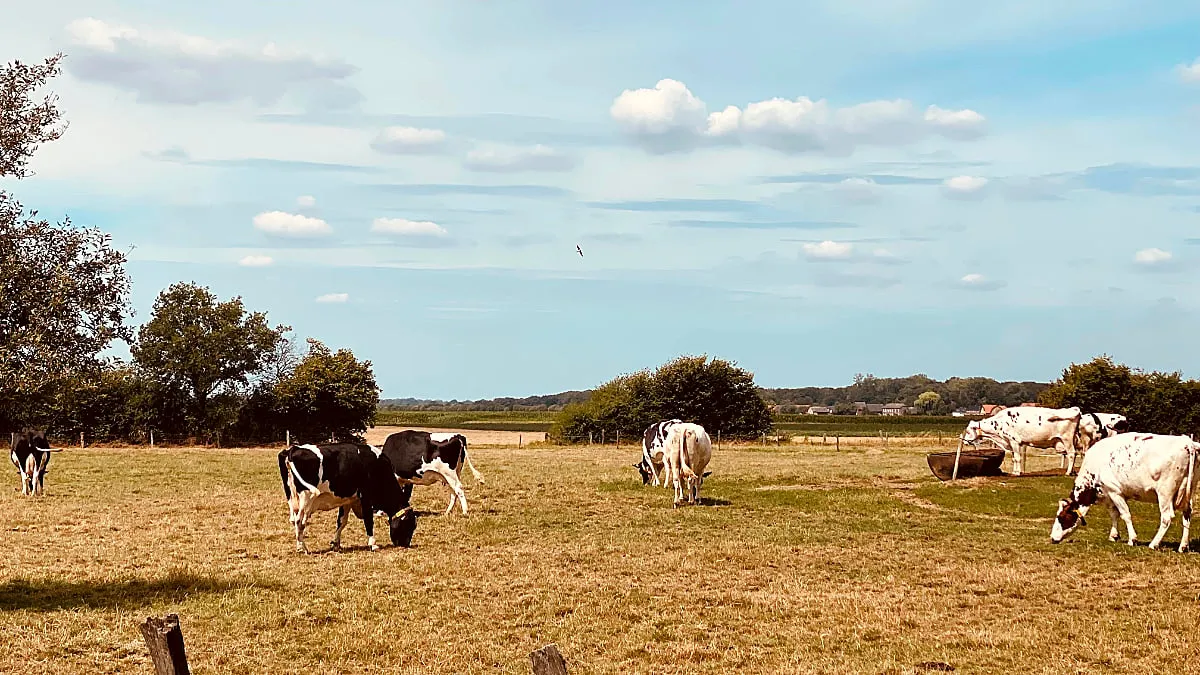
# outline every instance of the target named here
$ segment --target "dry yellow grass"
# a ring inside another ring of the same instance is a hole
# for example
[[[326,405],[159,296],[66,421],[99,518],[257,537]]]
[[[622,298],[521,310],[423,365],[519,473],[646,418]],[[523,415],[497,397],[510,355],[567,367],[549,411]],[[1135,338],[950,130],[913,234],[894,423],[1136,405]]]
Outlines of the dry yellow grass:
[[[1068,544],[1048,544],[1049,518],[1069,478],[1023,478],[944,487],[930,477],[920,448],[792,448],[728,448],[713,458],[703,506],[672,510],[668,491],[641,486],[632,467],[635,449],[589,448],[476,449],[473,459],[488,481],[481,486],[466,478],[471,516],[422,516],[411,550],[366,551],[362,523],[351,520],[342,554],[294,555],[273,450],[74,450],[55,456],[43,500],[20,498],[13,475],[0,493],[0,673],[148,673],[151,669],[136,626],[146,615],[178,612],[195,673],[525,673],[530,650],[556,640],[574,673],[911,673],[920,662],[949,662],[961,673],[1197,672],[1200,557],[1109,544],[1102,512]],[[441,512],[448,500],[445,488],[418,488],[415,505],[424,512]],[[333,513],[319,514],[310,542],[317,551],[333,532]],[[1133,517],[1144,539],[1152,535],[1155,514],[1140,506]]]

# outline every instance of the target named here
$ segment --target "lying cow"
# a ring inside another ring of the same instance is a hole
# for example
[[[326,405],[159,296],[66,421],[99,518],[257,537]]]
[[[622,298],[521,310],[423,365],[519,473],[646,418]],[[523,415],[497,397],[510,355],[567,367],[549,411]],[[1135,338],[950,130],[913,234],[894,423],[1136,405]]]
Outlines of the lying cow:
[[[339,509],[337,529],[331,544],[332,549],[340,548],[341,535],[348,519],[347,508],[363,520],[370,550],[378,550],[374,535],[374,512],[379,511],[388,516],[391,540],[394,546],[409,547],[416,525],[416,515],[410,507],[411,486],[406,489],[401,487],[390,463],[374,448],[366,444],[341,443],[337,444],[293,445],[279,452],[278,460],[283,489],[289,505],[290,519],[295,528],[296,550],[302,553],[309,552],[304,541],[306,528],[314,512]]]
[[[674,486],[675,494],[673,506],[677,508],[686,500],[689,504],[697,504],[704,477],[710,474],[704,472],[711,458],[711,440],[702,426],[694,423],[678,423],[670,427],[664,446],[664,484],[670,480]]]
[[[647,427],[643,435],[642,452],[642,459],[633,465],[639,471],[644,485],[651,484],[655,486],[660,485],[660,476],[664,470],[663,454],[668,431],[674,425],[683,423],[679,418],[654,423]],[[665,488],[666,484],[664,479],[661,483]]]
[[[1076,407],[1057,409],[1038,407],[1019,407],[1005,409],[988,418],[970,422],[961,439],[967,443],[976,443],[984,439],[992,440],[999,447],[1012,454],[1013,475],[1020,476],[1024,467],[1024,446],[1047,449],[1053,448],[1069,457],[1068,475],[1073,472],[1076,450],[1076,437],[1081,415],[1080,409]]]
[[[61,450],[51,447],[43,431],[25,430],[12,436],[10,459],[20,474],[22,495],[32,495],[41,496],[44,492],[44,479],[50,459],[50,453]]]
[[[430,485],[440,481],[445,483],[452,491],[451,500],[444,514],[450,514],[457,500],[464,516],[468,513],[468,504],[463,490],[459,472],[464,463],[470,468],[476,480],[483,483],[483,476],[473,467],[468,456],[466,438],[460,434],[432,434],[422,431],[407,430],[391,434],[385,439],[382,452],[392,465],[398,480],[403,484]]]
[[[1174,436],[1139,433],[1124,433],[1099,441],[1085,456],[1069,498],[1061,500],[1051,533],[1051,543],[1060,543],[1080,525],[1086,525],[1084,517],[1091,506],[1099,502],[1108,502],[1111,520],[1110,540],[1119,542],[1118,517],[1126,524],[1130,546],[1136,543],[1136,536],[1127,500],[1157,502],[1160,510],[1160,527],[1148,547],[1155,550],[1173,521],[1175,510],[1179,509],[1182,515],[1182,535],[1178,550],[1183,553],[1189,546],[1192,499],[1196,478],[1195,465],[1200,446],[1188,436]]]

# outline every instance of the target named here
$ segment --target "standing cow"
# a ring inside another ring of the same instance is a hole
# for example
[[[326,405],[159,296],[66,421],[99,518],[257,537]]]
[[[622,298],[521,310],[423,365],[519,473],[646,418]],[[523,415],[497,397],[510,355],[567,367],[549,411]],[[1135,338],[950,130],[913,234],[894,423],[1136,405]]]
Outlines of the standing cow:
[[[370,549],[378,550],[374,535],[374,513],[379,510],[388,516],[391,540],[394,546],[409,547],[416,524],[416,516],[410,506],[411,487],[401,488],[390,463],[371,445],[352,443],[336,444],[294,445],[279,452],[278,461],[284,493],[289,505],[290,519],[295,529],[296,551],[303,553],[309,552],[304,541],[306,528],[314,512],[338,509],[337,529],[331,544],[332,549],[340,548],[341,534],[348,518],[347,508],[364,521]]]
[[[1183,553],[1189,546],[1192,500],[1197,476],[1195,466],[1200,445],[1187,436],[1173,436],[1142,433],[1124,433],[1099,441],[1085,456],[1069,498],[1061,500],[1051,533],[1051,543],[1060,543],[1080,525],[1086,525],[1084,517],[1091,506],[1099,502],[1108,502],[1111,520],[1110,540],[1119,541],[1118,517],[1127,527],[1129,545],[1135,545],[1136,537],[1127,500],[1157,502],[1160,510],[1160,527],[1148,547],[1155,550],[1172,523],[1176,508],[1182,513],[1182,535],[1178,550]]]
[[[1024,467],[1024,446],[1046,449],[1054,448],[1069,457],[1068,475],[1073,472],[1076,450],[1076,438],[1082,411],[1077,407],[1055,409],[1040,407],[1020,407],[1005,409],[988,418],[970,422],[961,439],[967,443],[974,443],[987,438],[1012,455],[1013,476],[1020,476]]]
[[[651,484],[655,486],[660,485],[660,475],[664,472],[664,464],[663,457],[666,438],[671,426],[683,423],[679,418],[654,423],[648,426],[643,434],[642,453],[641,460],[633,465],[639,471],[644,485]],[[665,487],[667,482],[663,480],[661,484]]]
[[[704,472],[711,458],[711,440],[702,425],[691,423],[680,423],[671,426],[665,442],[664,462],[665,466],[664,483],[671,481],[674,487],[675,493],[673,506],[677,508],[685,501],[693,505],[699,503],[699,494],[704,478],[708,473]]]
[[[1117,414],[1092,412],[1082,414],[1079,425],[1077,439],[1077,445],[1081,450],[1085,451],[1103,439],[1130,431],[1128,420],[1125,416]]]
[[[483,483],[483,477],[472,465],[467,452],[466,438],[460,434],[432,434],[422,431],[407,430],[391,434],[386,438],[381,451],[393,466],[398,481],[403,484],[428,485],[443,481],[452,491],[451,498],[445,514],[451,513],[456,502],[460,504],[462,515],[468,515],[467,499],[463,490],[459,472],[464,464],[470,468],[476,480]]]
[[[41,496],[44,492],[44,479],[50,459],[50,453],[60,451],[51,447],[43,431],[27,430],[13,434],[11,445],[10,459],[20,474],[22,494]]]

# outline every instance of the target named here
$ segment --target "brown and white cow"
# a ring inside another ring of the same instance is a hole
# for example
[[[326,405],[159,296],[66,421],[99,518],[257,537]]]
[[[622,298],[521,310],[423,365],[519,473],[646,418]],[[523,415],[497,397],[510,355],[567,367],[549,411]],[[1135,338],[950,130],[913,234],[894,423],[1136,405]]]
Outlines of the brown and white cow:
[[[1110,540],[1119,541],[1118,519],[1125,522],[1130,546],[1137,541],[1127,500],[1157,502],[1160,512],[1160,526],[1148,548],[1156,549],[1173,521],[1175,511],[1179,510],[1182,517],[1182,535],[1178,549],[1182,553],[1189,548],[1192,502],[1197,476],[1195,466],[1200,447],[1190,436],[1175,436],[1140,433],[1125,433],[1100,440],[1089,450],[1082,463],[1069,498],[1060,500],[1057,514],[1051,530],[1051,543],[1060,543],[1080,525],[1086,525],[1084,517],[1090,507],[1100,502],[1108,503],[1111,519]]]
[[[961,439],[967,443],[976,443],[987,438],[1012,455],[1013,475],[1020,476],[1024,467],[1024,448],[1028,446],[1045,449],[1055,449],[1069,457],[1068,475],[1073,472],[1076,450],[1076,437],[1082,413],[1078,407],[1056,409],[1030,406],[1004,409],[989,418],[970,422]]]

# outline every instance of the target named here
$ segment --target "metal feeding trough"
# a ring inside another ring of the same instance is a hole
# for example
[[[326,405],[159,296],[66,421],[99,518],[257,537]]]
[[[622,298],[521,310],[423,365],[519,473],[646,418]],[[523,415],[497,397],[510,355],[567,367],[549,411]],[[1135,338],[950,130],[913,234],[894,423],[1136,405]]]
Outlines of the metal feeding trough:
[[[931,453],[927,455],[927,462],[933,474],[940,480],[945,481],[982,476],[995,476],[1004,475],[1000,468],[1005,454],[1004,449],[974,447],[964,449],[961,441],[958,448],[955,452]]]

